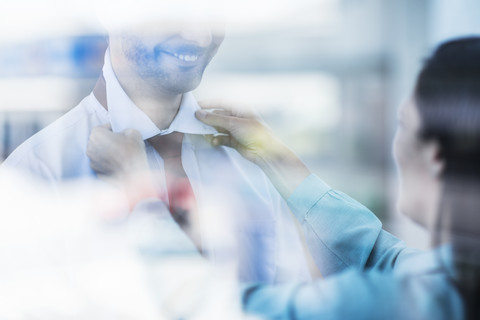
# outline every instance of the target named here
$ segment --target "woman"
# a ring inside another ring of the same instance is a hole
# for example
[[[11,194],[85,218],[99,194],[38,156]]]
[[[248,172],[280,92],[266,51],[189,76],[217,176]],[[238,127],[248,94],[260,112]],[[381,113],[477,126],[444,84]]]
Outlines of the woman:
[[[325,279],[303,284],[296,283],[280,286],[251,285],[243,292],[243,301],[245,311],[271,318],[382,319],[390,318],[413,319],[434,319],[479,318],[480,312],[476,300],[480,293],[480,247],[478,186],[480,177],[480,38],[467,38],[448,42],[440,46],[426,62],[419,75],[413,95],[401,108],[397,132],[394,143],[394,155],[400,177],[399,210],[430,231],[432,236],[432,250],[424,252],[407,248],[404,243],[383,230],[379,221],[368,209],[346,195],[332,189],[306,167],[297,156],[275,138],[269,129],[253,116],[214,106],[211,111],[203,110],[196,113],[197,118],[225,133],[212,138],[212,144],[232,147],[263,169],[288,204],[302,226],[310,252]],[[103,172],[102,160],[114,158],[114,154],[105,152],[105,144],[123,136],[123,142],[116,147],[133,153],[133,167],[144,167],[146,163],[141,139],[135,134],[113,134],[104,128],[93,131],[88,153],[97,172]],[[133,175],[124,164],[115,164],[115,171]]]

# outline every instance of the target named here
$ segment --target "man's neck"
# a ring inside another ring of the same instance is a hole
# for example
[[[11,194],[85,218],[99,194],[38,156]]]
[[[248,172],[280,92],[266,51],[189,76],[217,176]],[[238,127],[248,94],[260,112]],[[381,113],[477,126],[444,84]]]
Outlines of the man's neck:
[[[178,112],[182,98],[182,94],[167,92],[159,88],[155,88],[149,81],[141,78],[128,68],[128,64],[115,57],[111,57],[112,67],[119,82],[124,91],[135,104],[140,109],[146,114],[159,129],[167,129],[170,125]]]
[[[119,78],[119,82],[126,93],[139,109],[141,109],[152,121],[161,130],[168,128],[177,114],[182,100],[182,94],[172,94],[161,92],[161,90],[156,90],[150,86],[147,82],[142,79],[138,79],[133,82],[126,82]]]

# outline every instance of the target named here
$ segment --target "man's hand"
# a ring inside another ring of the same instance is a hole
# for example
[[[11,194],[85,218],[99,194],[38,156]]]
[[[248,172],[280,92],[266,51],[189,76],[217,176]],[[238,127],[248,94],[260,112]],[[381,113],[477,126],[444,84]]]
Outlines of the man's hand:
[[[128,129],[120,133],[113,133],[109,126],[100,126],[93,129],[89,138],[87,149],[87,155],[90,159],[90,166],[100,177],[114,184],[124,190],[127,196],[131,209],[141,200],[152,197],[159,198],[165,195],[154,187],[153,178],[154,173],[150,171],[145,148],[145,144],[140,133],[133,129]]]
[[[128,129],[120,133],[113,133],[109,127],[105,126],[94,127],[90,135],[87,148],[87,155],[90,159],[90,166],[98,175],[115,176],[121,178],[127,175],[140,171],[148,171],[148,163],[145,148],[145,144],[139,132],[133,129]]]

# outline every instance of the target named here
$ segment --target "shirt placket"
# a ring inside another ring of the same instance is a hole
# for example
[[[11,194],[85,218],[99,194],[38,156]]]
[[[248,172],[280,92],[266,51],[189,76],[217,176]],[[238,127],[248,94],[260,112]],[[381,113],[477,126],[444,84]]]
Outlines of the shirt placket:
[[[158,154],[150,143],[146,142],[146,147],[147,159],[151,170],[160,174],[154,176],[153,182],[155,187],[159,192],[163,192],[167,189],[166,182],[164,165],[164,161],[159,154]],[[168,197],[161,198],[168,203],[166,204],[169,205],[168,201]]]
[[[198,216],[200,223],[203,221],[202,216],[202,190],[200,181],[201,177],[200,171],[197,160],[195,152],[195,147],[190,139],[188,134],[185,134],[182,145],[182,164],[184,168],[186,174],[189,180],[193,190],[197,204],[198,212]],[[205,241],[205,237],[203,233],[200,236],[201,245],[204,251],[211,252],[212,246]],[[200,229],[203,231],[203,228]]]

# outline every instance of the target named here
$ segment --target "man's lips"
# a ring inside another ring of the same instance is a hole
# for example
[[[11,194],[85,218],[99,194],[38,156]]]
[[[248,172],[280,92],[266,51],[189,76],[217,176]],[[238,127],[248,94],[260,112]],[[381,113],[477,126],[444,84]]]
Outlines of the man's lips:
[[[166,52],[165,53],[172,55],[178,59],[187,62],[194,62],[198,60],[199,56],[200,55],[189,54],[185,54],[173,52],[174,53]]]
[[[163,54],[168,55],[175,58],[180,61],[187,63],[194,63],[204,54],[205,50],[201,48],[195,47],[172,47],[168,48],[163,46],[157,46],[154,50],[157,58]]]

